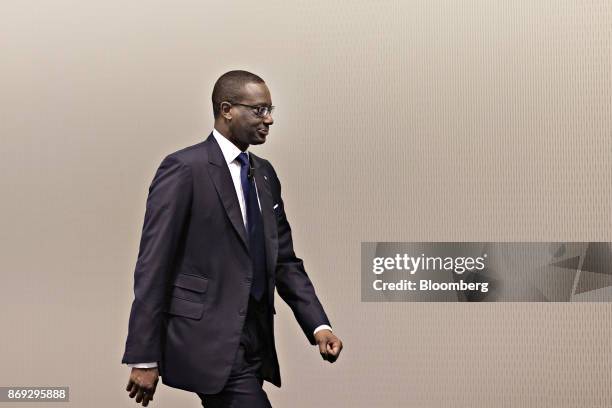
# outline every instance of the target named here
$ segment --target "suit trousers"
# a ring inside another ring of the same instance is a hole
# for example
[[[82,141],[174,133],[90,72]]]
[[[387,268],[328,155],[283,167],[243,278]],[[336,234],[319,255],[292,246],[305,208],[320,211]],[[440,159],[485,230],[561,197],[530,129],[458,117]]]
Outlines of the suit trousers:
[[[270,345],[268,320],[270,311],[266,301],[267,297],[265,295],[260,302],[250,297],[248,309],[237,353],[228,379],[222,391],[216,394],[198,394],[202,401],[203,408],[272,408],[265,392],[262,387],[263,381],[261,370],[264,360],[269,357]]]

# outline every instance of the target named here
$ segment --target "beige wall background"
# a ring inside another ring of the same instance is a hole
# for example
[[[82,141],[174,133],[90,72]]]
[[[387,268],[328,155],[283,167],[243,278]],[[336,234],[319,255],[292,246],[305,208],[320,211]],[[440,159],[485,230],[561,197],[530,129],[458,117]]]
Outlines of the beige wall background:
[[[148,186],[161,159],[168,153],[203,140],[212,127],[210,96],[215,79],[226,70],[241,68],[258,73],[267,81],[278,109],[267,145],[253,150],[272,161],[280,176],[298,253],[303,259],[345,349],[338,364],[328,365],[306,341],[286,304],[278,307],[276,331],[284,388],[265,387],[275,407],[477,407],[609,407],[612,403],[612,307],[608,304],[496,304],[360,303],[360,241],[612,241],[612,4],[607,0],[552,0],[268,1],[264,2],[4,0],[0,5],[0,178],[1,184],[0,385],[71,386],[71,402],[60,407],[136,407],[124,392],[129,370],[120,364],[127,328],[134,268]],[[197,395],[161,386],[152,407],[199,407]]]

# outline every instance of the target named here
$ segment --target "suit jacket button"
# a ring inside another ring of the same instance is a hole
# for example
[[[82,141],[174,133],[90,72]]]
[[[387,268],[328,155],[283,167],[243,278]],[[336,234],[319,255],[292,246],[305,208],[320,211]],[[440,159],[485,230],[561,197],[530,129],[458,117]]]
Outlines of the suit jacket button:
[[[246,314],[246,308],[241,308],[239,312],[239,313],[241,316],[245,316]]]

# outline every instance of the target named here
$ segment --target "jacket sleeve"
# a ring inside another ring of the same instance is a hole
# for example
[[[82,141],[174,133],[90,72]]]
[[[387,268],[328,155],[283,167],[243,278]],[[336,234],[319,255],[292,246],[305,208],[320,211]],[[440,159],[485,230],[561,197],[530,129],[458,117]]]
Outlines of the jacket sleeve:
[[[162,352],[162,322],[167,290],[171,277],[175,255],[189,214],[192,192],[192,178],[190,168],[171,155],[164,159],[156,173],[149,190],[138,256],[134,274],[134,300],[132,304],[123,363],[136,363],[160,361]]]
[[[281,184],[271,164],[269,167],[273,176],[272,181],[273,195],[278,204],[276,211],[278,235],[278,254],[275,279],[276,288],[280,296],[291,308],[297,321],[311,344],[315,345],[314,330],[321,325],[331,325],[321,304],[316,295],[314,287],[304,268],[303,262],[294,252],[291,229],[284,210],[284,206],[281,195]]]

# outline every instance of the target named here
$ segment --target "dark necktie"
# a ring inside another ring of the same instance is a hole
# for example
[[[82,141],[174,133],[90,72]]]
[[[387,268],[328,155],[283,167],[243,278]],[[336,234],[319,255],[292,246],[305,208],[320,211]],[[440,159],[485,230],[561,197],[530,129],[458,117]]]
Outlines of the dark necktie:
[[[251,288],[251,294],[258,302],[262,298],[266,285],[266,269],[265,246],[262,215],[260,211],[253,177],[249,177],[249,169],[250,165],[248,155],[243,152],[237,158],[241,165],[241,181],[246,207],[246,228],[248,233],[250,254],[253,266],[253,280]]]

